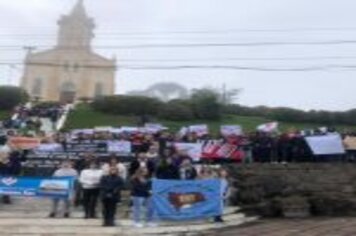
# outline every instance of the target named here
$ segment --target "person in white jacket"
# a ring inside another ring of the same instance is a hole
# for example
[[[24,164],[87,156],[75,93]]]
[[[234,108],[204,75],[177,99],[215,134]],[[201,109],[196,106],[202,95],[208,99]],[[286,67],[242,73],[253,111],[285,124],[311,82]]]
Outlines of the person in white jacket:
[[[96,208],[100,191],[99,187],[100,181],[103,175],[103,171],[102,170],[98,168],[98,164],[96,162],[92,162],[89,168],[82,171],[79,180],[83,189],[83,203],[85,215],[85,219],[94,218],[96,218]]]

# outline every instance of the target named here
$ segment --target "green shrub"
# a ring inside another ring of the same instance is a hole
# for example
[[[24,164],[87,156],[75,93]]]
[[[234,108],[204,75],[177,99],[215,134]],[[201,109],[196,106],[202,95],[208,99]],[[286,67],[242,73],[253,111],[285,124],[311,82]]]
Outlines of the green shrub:
[[[61,104],[58,102],[52,102],[48,101],[50,102],[41,102],[34,105],[35,108],[44,108],[44,109],[53,107],[54,106],[58,106]]]
[[[159,117],[163,119],[165,119],[173,121],[188,121],[193,119],[194,117],[192,110],[191,105],[188,101],[180,100],[172,100],[163,106],[159,113]]]
[[[190,100],[191,102],[195,118],[199,119],[212,120],[218,120],[221,118],[222,112],[222,106],[219,102],[219,95],[213,91],[208,89],[202,89],[200,90],[195,90]]]
[[[25,103],[28,101],[29,97],[26,91],[18,87],[12,86],[0,86],[0,110],[10,110],[14,108],[18,105]]]
[[[144,97],[138,96],[132,96],[116,95],[114,96],[107,96],[98,98],[93,101],[92,106],[95,110],[100,111],[105,113],[121,115],[139,115],[137,116],[146,115],[156,115],[161,108],[164,104],[157,99],[153,98]]]

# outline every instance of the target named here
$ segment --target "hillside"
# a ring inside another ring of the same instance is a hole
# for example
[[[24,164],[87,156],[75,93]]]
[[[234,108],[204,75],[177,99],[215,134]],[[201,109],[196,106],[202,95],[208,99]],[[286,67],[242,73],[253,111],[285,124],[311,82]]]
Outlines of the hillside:
[[[87,105],[80,105],[73,111],[70,114],[65,125],[65,130],[73,129],[90,128],[98,126],[136,126],[137,124],[138,118],[133,116],[121,116],[104,114],[93,110]],[[258,117],[237,116],[231,115],[225,115],[221,121],[213,121],[195,120],[184,122],[178,122],[155,119],[150,122],[160,123],[168,127],[173,131],[177,131],[183,126],[194,124],[208,124],[210,129],[214,133],[218,133],[221,124],[237,124],[242,126],[245,131],[253,131],[259,125],[263,123],[270,122],[270,120],[264,118]],[[284,131],[293,128],[302,129],[320,127],[325,125],[321,124],[290,123],[283,122],[281,124],[281,130]],[[350,126],[339,126],[337,127],[341,132],[345,129],[352,130],[356,130],[356,127]]]

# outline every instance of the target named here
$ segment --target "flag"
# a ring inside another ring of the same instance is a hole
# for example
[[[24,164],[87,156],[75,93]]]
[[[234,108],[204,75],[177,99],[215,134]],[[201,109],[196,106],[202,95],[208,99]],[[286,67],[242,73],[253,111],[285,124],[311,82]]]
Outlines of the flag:
[[[220,179],[202,180],[160,180],[154,179],[152,186],[152,198],[154,210],[156,213],[159,219],[168,220],[182,220],[205,219],[217,216],[222,214],[221,183]]]
[[[271,133],[277,131],[278,129],[279,123],[277,122],[271,122],[269,123],[263,124],[258,126],[257,129],[259,131],[267,133]]]

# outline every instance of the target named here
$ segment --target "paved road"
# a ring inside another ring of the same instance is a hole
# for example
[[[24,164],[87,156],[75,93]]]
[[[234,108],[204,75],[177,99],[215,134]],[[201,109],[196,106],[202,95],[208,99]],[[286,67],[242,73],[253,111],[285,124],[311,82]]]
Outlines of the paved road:
[[[234,228],[227,229],[222,231],[216,232],[212,232],[211,235],[215,235],[234,236],[238,235],[247,236],[352,236],[356,235],[356,218],[334,218],[330,219],[320,218],[315,219],[299,220],[265,220],[256,222],[250,225],[246,225],[242,227]]]

